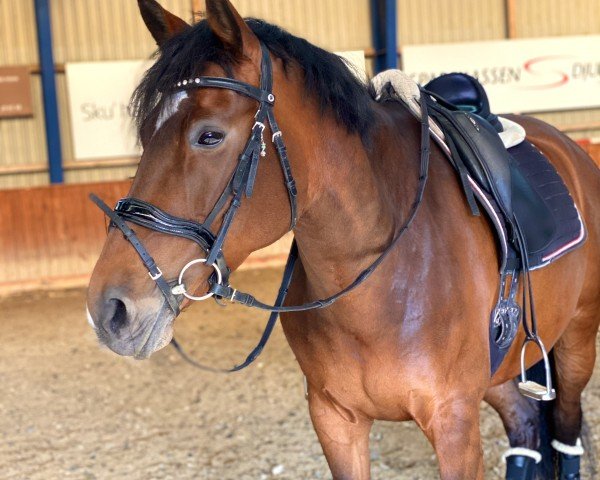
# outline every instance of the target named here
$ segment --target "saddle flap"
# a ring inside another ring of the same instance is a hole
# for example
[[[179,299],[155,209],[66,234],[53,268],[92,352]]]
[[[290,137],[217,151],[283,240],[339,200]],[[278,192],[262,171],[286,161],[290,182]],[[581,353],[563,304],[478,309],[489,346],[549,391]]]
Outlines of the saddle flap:
[[[548,206],[524,176],[522,172],[511,158],[510,169],[511,167],[512,195],[514,212],[520,224],[527,242],[528,253],[538,252],[544,248],[552,238],[556,230],[555,220],[553,215]]]
[[[484,119],[474,114],[458,110],[453,111],[440,106],[434,101],[431,109],[435,111],[435,118],[442,123],[445,134],[451,137],[465,165],[478,184],[487,190],[497,201],[507,219],[512,219],[512,200],[511,173],[509,163],[510,156],[507,152],[495,129]]]

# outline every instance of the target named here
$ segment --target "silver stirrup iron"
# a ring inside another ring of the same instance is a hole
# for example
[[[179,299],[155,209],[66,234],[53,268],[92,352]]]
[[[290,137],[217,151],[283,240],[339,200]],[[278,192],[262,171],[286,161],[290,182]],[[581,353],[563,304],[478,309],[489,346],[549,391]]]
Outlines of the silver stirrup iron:
[[[183,276],[187,269],[196,264],[201,263],[206,263],[207,259],[197,259],[191,261],[184,266],[179,275],[178,280],[178,284],[173,287],[170,291],[175,295],[183,295],[187,298],[191,300],[198,301],[202,301],[212,297],[215,293],[209,292],[208,294],[198,297],[189,294],[186,290],[186,288],[183,282]],[[222,285],[222,274],[215,261],[212,265],[217,275],[217,283]]]
[[[521,352],[521,380],[518,385],[519,392],[523,395],[538,401],[550,401],[556,399],[556,393],[552,385],[552,380],[549,359],[545,348],[540,338],[536,336],[533,338],[527,338],[523,344]],[[545,370],[545,386],[541,385],[536,382],[527,380],[525,364],[525,355],[527,344],[534,341],[542,352]]]

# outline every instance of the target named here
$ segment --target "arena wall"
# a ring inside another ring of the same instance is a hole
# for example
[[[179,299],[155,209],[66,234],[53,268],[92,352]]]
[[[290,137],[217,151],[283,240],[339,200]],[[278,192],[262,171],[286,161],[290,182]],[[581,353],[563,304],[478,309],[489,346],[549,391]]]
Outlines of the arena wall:
[[[130,185],[129,181],[44,186],[25,189],[14,189],[0,191],[0,295],[4,295],[29,290],[70,287],[86,285],[105,240],[107,224],[103,214],[87,197],[92,191],[111,205],[126,194]],[[288,235],[272,246],[256,252],[243,264],[242,269],[279,265],[285,260],[292,238]]]
[[[31,73],[34,116],[30,118],[0,120],[0,291],[53,285],[82,284],[87,279],[104,238],[102,217],[86,199],[88,191],[95,190],[111,202],[126,192],[129,178],[135,173],[138,158],[128,158],[91,161],[75,161],[73,151],[64,66],[67,62],[136,59],[149,58],[156,47],[140,18],[135,0],[54,0],[50,1],[65,178],[66,186],[48,186],[48,169],[34,5],[32,1],[2,0],[0,4],[0,66],[28,65]],[[587,34],[600,34],[600,18],[597,0],[438,0],[400,0],[398,4],[399,54],[404,45]],[[243,15],[267,19],[329,50],[365,50],[368,60],[374,56],[371,27],[369,0],[231,0]],[[574,111],[544,113],[536,116],[556,125],[581,142],[600,163],[600,147],[585,139],[600,139],[600,108]],[[203,0],[160,0],[165,7],[190,22],[202,16]],[[249,266],[282,260],[288,245],[284,242],[249,261]]]

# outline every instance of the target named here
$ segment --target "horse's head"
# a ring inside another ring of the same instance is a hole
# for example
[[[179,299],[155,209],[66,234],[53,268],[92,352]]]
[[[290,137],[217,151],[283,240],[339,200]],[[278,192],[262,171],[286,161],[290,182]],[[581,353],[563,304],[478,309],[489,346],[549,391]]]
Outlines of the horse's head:
[[[234,269],[252,252],[277,240],[290,228],[292,185],[286,185],[286,176],[271,140],[274,128],[269,118],[274,104],[269,83],[283,75],[282,61],[273,62],[257,37],[227,0],[207,0],[207,19],[193,27],[162,8],[153,0],[139,0],[143,19],[160,48],[160,56],[136,90],[133,101],[143,153],[137,174],[119,217],[133,229],[143,247],[160,267],[165,288],[161,292],[131,243],[114,222],[92,276],[88,294],[88,316],[102,342],[118,353],[143,358],[167,344],[172,334],[172,324],[178,310],[169,303],[169,292],[185,265],[194,259],[212,257],[223,275]],[[182,280],[186,294],[198,296],[207,293],[207,281],[215,268],[198,263],[185,270]],[[164,213],[177,218],[169,233],[151,227],[164,226]],[[177,304],[186,301],[181,290],[170,298]],[[285,82],[280,82],[274,94],[285,96]],[[186,219],[199,222],[187,230]],[[236,81],[221,85],[223,78]],[[182,229],[189,235],[176,236]],[[302,175],[302,168],[293,173]],[[150,217],[152,225],[144,224]]]
[[[370,98],[365,87],[340,58],[282,30],[258,20],[244,21],[228,0],[206,0],[206,19],[192,27],[162,8],[155,0],[139,0],[142,17],[159,46],[158,60],[147,73],[132,98],[144,153],[129,195],[112,210],[101,205],[112,221],[106,243],[93,273],[88,292],[89,318],[101,341],[120,354],[144,358],[168,343],[179,308],[187,306],[186,296],[201,296],[219,289],[218,269],[225,285],[229,271],[236,269],[251,252],[273,243],[297,223],[307,235],[322,235],[320,226],[339,230],[328,211],[317,215],[318,206],[330,201],[333,209],[351,208],[347,191],[343,196],[332,193],[331,179],[362,175],[353,167],[372,122]],[[331,170],[324,171],[325,162],[331,162]],[[365,201],[354,189],[356,201]],[[203,263],[188,264],[195,259],[205,259]],[[310,219],[312,229],[302,227]],[[364,187],[363,195],[372,196]]]

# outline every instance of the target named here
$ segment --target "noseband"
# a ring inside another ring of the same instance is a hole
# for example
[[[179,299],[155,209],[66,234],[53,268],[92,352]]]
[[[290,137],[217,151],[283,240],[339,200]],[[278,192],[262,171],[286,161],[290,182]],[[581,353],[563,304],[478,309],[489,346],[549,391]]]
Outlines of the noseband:
[[[132,245],[165,298],[175,317],[181,312],[179,306],[184,296],[192,300],[203,300],[214,296],[218,301],[223,299],[272,312],[259,343],[243,363],[226,372],[237,371],[249,365],[261,352],[268,339],[280,312],[303,311],[327,307],[363,283],[393,249],[414,219],[422,200],[427,180],[430,148],[429,127],[426,101],[421,92],[421,166],[416,196],[406,221],[380,256],[349,285],[334,295],[327,298],[296,306],[282,306],[289,287],[298,253],[297,244],[293,242],[278,295],[274,305],[269,305],[258,301],[252,295],[238,291],[229,284],[230,270],[226,264],[222,249],[227,234],[244,195],[248,198],[252,196],[259,160],[267,154],[264,139],[265,121],[269,124],[272,134],[272,140],[278,155],[289,199],[291,213],[290,230],[295,227],[297,220],[297,192],[282,134],[275,119],[273,109],[275,98],[272,92],[272,65],[268,49],[261,43],[262,54],[260,88],[234,79],[214,77],[201,77],[177,82],[176,89],[183,90],[202,88],[228,89],[256,100],[259,105],[249,139],[239,157],[237,166],[228,184],[203,223],[187,220],[168,214],[152,204],[130,197],[119,200],[113,210],[94,194],[90,195],[91,200],[111,219],[111,225],[119,228],[125,237]],[[167,282],[155,261],[126,222],[163,233],[181,237],[196,242],[206,254],[206,259],[193,260],[182,269],[177,282]],[[183,282],[183,275],[191,266],[198,263],[213,267],[215,271],[208,281],[210,288],[208,293],[201,297],[195,297],[188,292]],[[229,205],[224,214],[221,226],[215,236],[210,228],[229,201]],[[174,346],[192,363],[201,366],[188,358],[175,341]]]

